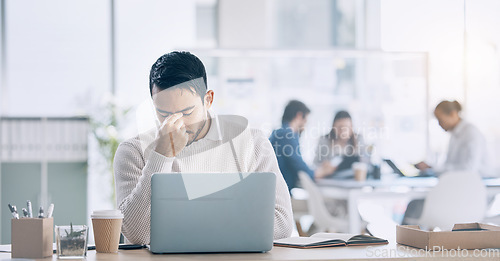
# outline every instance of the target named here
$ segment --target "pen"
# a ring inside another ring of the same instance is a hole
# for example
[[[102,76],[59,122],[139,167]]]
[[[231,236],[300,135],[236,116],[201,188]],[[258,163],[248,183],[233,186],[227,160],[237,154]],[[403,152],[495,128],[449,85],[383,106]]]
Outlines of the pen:
[[[16,206],[14,205],[13,207],[9,202],[8,206],[12,214],[13,218],[18,219],[19,219],[19,217]]]
[[[27,210],[25,209],[27,208],[22,208],[23,213],[24,217],[29,217],[29,214]]]
[[[54,209],[54,205],[53,203],[49,205],[47,212],[47,218],[53,217],[52,216],[53,211]]]
[[[27,200],[27,205],[28,217],[32,218],[33,216],[32,208],[32,204],[30,200]]]
[[[40,206],[38,217],[39,218],[44,218],[44,211],[42,206]]]

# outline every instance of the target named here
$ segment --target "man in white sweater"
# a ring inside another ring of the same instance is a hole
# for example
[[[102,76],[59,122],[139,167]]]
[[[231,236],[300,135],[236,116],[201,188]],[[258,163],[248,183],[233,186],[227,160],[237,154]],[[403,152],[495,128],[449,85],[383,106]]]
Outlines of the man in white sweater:
[[[290,198],[287,186],[280,172],[273,149],[267,138],[261,131],[248,128],[246,120],[242,117],[235,116],[229,117],[217,116],[209,112],[215,93],[207,88],[206,72],[203,63],[195,56],[188,52],[171,52],[160,57],[151,68],[150,77],[150,91],[156,111],[158,122],[158,128],[139,135],[120,144],[116,152],[114,165],[118,206],[124,215],[122,232],[129,242],[136,244],[150,244],[151,176],[155,173],[163,173],[180,172],[184,173],[203,172],[271,172],[276,174],[276,188],[274,234],[275,239],[291,236],[293,222]]]

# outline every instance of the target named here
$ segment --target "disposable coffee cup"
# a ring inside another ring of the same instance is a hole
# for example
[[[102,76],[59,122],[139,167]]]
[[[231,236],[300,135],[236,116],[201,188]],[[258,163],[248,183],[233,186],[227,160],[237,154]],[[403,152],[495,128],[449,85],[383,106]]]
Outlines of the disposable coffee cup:
[[[361,182],[366,180],[367,176],[367,166],[365,163],[361,162],[356,162],[354,163],[353,163],[352,167],[354,174],[354,179]]]
[[[96,252],[105,253],[116,253],[118,250],[120,236],[123,217],[123,214],[118,210],[101,210],[97,211],[94,211],[91,216],[93,227],[95,244],[96,248]]]

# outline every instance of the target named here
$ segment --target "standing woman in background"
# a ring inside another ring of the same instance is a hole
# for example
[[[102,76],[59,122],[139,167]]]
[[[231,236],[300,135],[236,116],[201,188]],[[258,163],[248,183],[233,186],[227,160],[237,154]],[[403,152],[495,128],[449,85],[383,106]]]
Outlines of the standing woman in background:
[[[434,113],[440,125],[443,129],[451,134],[446,160],[443,166],[431,166],[424,162],[416,164],[417,168],[422,171],[432,171],[439,175],[444,172],[451,171],[468,171],[479,174],[483,177],[494,176],[490,167],[489,156],[487,150],[486,141],[484,137],[477,127],[466,121],[461,118],[460,113],[463,107],[456,101],[445,101],[439,103],[436,107]]]

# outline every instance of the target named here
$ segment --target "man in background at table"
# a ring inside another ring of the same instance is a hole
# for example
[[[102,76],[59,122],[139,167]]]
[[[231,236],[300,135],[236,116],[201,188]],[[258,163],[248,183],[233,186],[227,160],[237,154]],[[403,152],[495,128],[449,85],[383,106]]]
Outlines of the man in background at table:
[[[115,154],[114,165],[118,206],[124,215],[122,231],[127,240],[134,244],[150,244],[151,178],[154,173],[198,173],[211,172],[232,173],[271,172],[276,175],[276,190],[274,220],[274,239],[290,237],[293,226],[293,219],[289,194],[270,143],[261,131],[249,128],[225,117],[215,115],[209,111],[214,99],[214,92],[207,89],[207,79],[204,65],[197,57],[188,52],[171,52],[160,57],[153,65],[150,72],[149,87],[159,125],[150,131],[143,133],[120,144]]]
[[[313,180],[317,177],[322,177],[326,173],[333,172],[334,169],[330,169],[326,166],[322,166],[314,171],[303,161],[300,149],[299,139],[301,134],[304,130],[307,122],[307,118],[310,112],[309,108],[303,103],[296,100],[291,100],[286,106],[282,118],[282,127],[273,131],[269,139],[274,148],[275,153],[278,160],[279,167],[288,186],[289,191],[296,187],[299,178],[298,175],[299,171],[303,171],[309,175]]]

